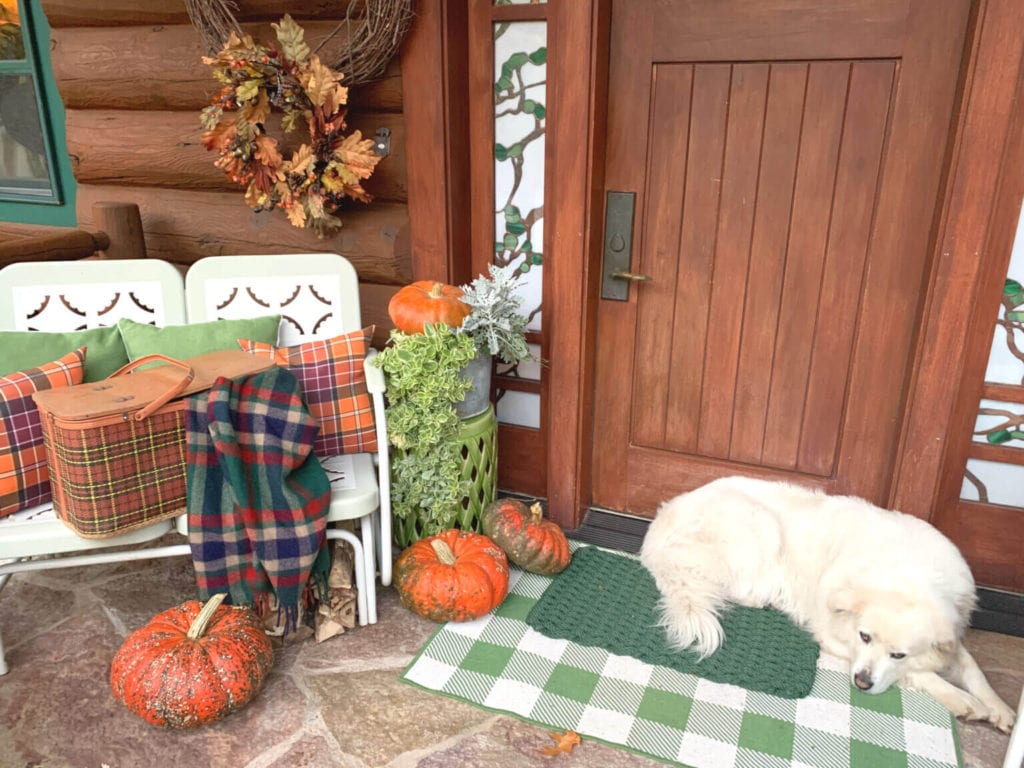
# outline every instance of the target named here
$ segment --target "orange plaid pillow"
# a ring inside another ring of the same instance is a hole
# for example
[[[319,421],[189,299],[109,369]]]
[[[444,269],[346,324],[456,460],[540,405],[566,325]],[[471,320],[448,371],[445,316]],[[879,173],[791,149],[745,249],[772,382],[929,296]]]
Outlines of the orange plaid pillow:
[[[328,457],[346,453],[376,452],[377,443],[372,402],[366,386],[363,364],[375,328],[371,326],[355,332],[325,340],[318,340],[287,347],[277,347],[265,343],[239,339],[238,343],[245,352],[272,358],[277,365],[287,368],[298,380],[311,415],[319,421],[321,427],[312,450],[317,456]]]
[[[39,414],[32,396],[34,392],[79,384],[83,381],[86,348],[82,347],[53,362],[0,377],[0,518],[22,509],[44,503],[51,499],[50,478]]]

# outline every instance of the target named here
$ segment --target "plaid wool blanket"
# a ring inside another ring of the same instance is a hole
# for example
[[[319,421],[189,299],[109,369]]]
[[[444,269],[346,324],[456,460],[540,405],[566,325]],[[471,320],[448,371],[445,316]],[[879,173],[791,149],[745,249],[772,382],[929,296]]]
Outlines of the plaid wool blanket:
[[[295,376],[281,367],[238,380],[220,377],[209,391],[189,398],[187,413],[187,504],[189,535],[200,598],[204,600],[214,593],[227,592],[234,605],[251,604],[262,614],[273,591],[284,614],[286,632],[295,628],[300,600],[309,585],[319,597],[325,595],[329,558],[324,542],[331,487],[325,473],[311,450],[319,427],[306,408]]]

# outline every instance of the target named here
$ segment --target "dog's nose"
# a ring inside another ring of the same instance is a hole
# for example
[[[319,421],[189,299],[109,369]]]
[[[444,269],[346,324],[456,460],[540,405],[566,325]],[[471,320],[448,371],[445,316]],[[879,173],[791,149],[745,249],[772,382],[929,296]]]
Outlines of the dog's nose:
[[[856,673],[854,677],[854,684],[861,690],[867,691],[872,687],[873,681],[870,675],[870,671],[862,670]]]

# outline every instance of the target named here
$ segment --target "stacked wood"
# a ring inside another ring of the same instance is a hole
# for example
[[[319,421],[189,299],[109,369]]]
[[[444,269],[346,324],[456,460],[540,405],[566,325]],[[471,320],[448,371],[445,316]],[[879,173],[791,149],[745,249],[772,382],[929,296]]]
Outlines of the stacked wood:
[[[42,0],[52,31],[51,61],[66,111],[68,148],[78,186],[77,212],[81,228],[95,227],[92,205],[103,199],[139,204],[148,254],[184,267],[205,255],[299,252],[337,252],[351,260],[361,277],[364,319],[377,324],[379,341],[388,331],[387,302],[397,288],[411,279],[405,145],[400,69],[396,60],[383,80],[350,91],[349,127],[371,138],[379,127],[391,131],[391,152],[364,186],[376,199],[368,205],[353,201],[338,214],[344,225],[338,233],[320,240],[313,232],[292,227],[280,212],[254,213],[244,204],[243,191],[213,166],[214,157],[200,143],[199,112],[220,88],[201,58],[206,52],[185,10],[184,0],[140,3],[135,0]],[[304,28],[311,49],[337,30],[348,4],[322,0],[295,6],[280,0],[239,0],[236,16],[246,31],[265,41],[274,40],[270,23],[289,11]],[[343,30],[330,39],[318,53],[329,62],[345,37]],[[283,138],[277,125],[271,135]]]
[[[123,110],[72,110],[67,111],[68,147],[76,180],[81,184],[100,184],[134,186],[158,186],[185,189],[235,191],[241,189],[213,164],[214,154],[206,150],[200,140],[202,129],[195,113],[147,110],[127,113]],[[348,120],[350,130],[360,130],[365,137],[372,137],[378,127],[390,129],[393,152],[387,159],[379,163],[373,176],[364,183],[376,201],[407,201],[405,162],[405,124],[401,115],[392,113],[349,113]],[[272,136],[287,138],[280,129],[280,115],[274,114],[268,131]],[[296,130],[296,143],[307,137],[305,130]]]
[[[203,50],[196,30],[190,25],[168,26],[92,27],[57,29],[52,30],[51,56],[56,80],[65,107],[71,109],[189,110],[198,113],[222,87],[213,78],[209,67],[202,63]],[[350,105],[363,111],[395,112],[401,109],[401,80],[397,61],[392,61],[385,79],[350,91]],[[337,27],[333,22],[302,23],[312,47]],[[264,40],[274,40],[270,24],[245,24],[243,28]]]

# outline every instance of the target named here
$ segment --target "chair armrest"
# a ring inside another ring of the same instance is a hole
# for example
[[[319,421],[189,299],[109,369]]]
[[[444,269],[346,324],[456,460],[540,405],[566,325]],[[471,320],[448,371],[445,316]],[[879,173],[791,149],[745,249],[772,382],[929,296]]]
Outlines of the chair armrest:
[[[378,354],[377,350],[371,349],[364,360],[363,364],[368,390],[371,394],[382,394],[386,392],[386,382],[383,371],[371,362]]]

